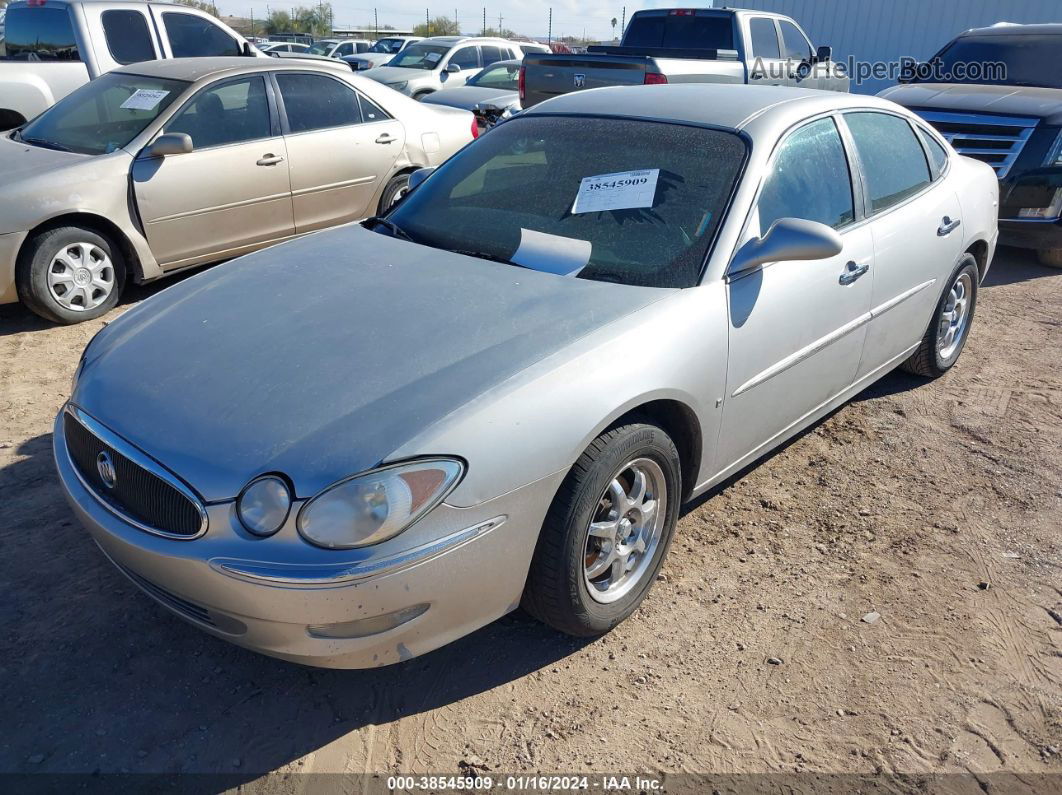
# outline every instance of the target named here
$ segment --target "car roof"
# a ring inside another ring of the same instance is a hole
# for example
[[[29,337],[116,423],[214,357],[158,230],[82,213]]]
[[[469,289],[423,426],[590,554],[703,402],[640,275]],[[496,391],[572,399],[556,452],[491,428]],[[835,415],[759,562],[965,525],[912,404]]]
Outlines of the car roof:
[[[480,42],[514,44],[508,40],[496,37],[458,36],[433,36],[435,37],[421,38],[420,43],[429,43],[453,45],[461,43]]]
[[[1039,34],[1058,35],[1062,34],[1062,23],[1017,24],[1004,22],[988,27],[970,29],[962,33],[959,37],[971,35],[984,36],[998,36]]]
[[[739,130],[745,129],[756,120],[766,116],[790,118],[794,121],[831,110],[861,107],[879,108],[896,111],[899,107],[890,101],[864,95],[776,86],[751,86],[740,84],[713,84],[702,83],[640,86],[621,86],[592,89],[558,96],[524,111],[521,115],[553,114],[602,116],[661,120]]]
[[[292,69],[350,73],[349,67],[343,61],[323,58],[319,60],[299,58],[284,59],[240,56],[236,57],[201,57],[157,60],[130,64],[115,71],[122,73],[195,82],[202,79],[230,73],[260,72]]]

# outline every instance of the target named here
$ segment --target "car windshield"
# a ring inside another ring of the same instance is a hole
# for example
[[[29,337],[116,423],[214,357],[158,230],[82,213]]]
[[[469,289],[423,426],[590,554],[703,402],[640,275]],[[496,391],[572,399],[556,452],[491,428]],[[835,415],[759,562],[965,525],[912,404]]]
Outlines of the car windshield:
[[[745,144],[737,134],[691,126],[641,120],[533,116],[519,117],[502,124],[452,158],[404,200],[387,218],[412,240],[433,247],[588,279],[655,287],[687,287],[695,285],[747,154]]]
[[[367,51],[371,53],[388,53],[386,54],[396,53],[402,48],[403,39],[396,39],[390,38],[388,39],[380,39]]]
[[[390,61],[387,66],[425,70],[434,70],[449,50],[449,46],[418,43],[411,45]]]
[[[487,88],[506,89],[516,91],[518,86],[519,65],[511,65],[507,66],[495,66],[485,69],[467,84]]]
[[[128,144],[184,92],[189,84],[182,81],[147,77],[111,71],[76,90],[15,133],[18,139],[34,145],[66,151],[96,155],[112,152]]]
[[[1062,58],[1057,57],[1062,44],[1062,35],[1016,33],[1004,35],[974,35],[960,37],[945,47],[932,61],[934,67],[930,74],[916,76],[911,82],[946,82],[1062,88]]]
[[[319,41],[308,48],[307,52],[310,54],[319,55],[327,55],[336,46],[337,42],[329,41]]]

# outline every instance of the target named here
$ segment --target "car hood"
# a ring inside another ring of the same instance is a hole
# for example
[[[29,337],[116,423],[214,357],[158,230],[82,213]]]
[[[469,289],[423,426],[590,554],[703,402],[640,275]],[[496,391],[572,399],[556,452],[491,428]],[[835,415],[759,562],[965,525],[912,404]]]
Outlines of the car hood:
[[[319,233],[220,265],[163,291],[104,328],[88,347],[72,402],[192,484],[207,501],[231,500],[254,475],[281,471],[293,479],[299,497],[307,497],[339,479],[376,466],[406,442],[515,374],[597,329],[658,300],[670,292],[576,279],[480,260],[401,241],[353,225]],[[448,450],[423,450],[423,454],[448,454]]]
[[[433,74],[433,70],[423,70],[419,69],[385,66],[381,66],[370,70],[366,70],[365,76],[385,84],[414,80],[418,78],[427,77]]]
[[[367,52],[365,53],[360,53],[351,57],[356,59],[370,62],[378,66],[381,66],[389,62],[396,55],[393,53],[373,53]]]
[[[1062,90],[1056,89],[1018,86],[932,83],[912,83],[892,87],[881,92],[879,96],[907,107],[960,112],[982,112],[1006,115],[1042,118],[1052,125],[1062,123]]]
[[[473,86],[462,86],[440,90],[428,95],[423,101],[428,104],[438,104],[468,110],[472,110],[477,103],[488,103],[503,108],[518,101],[518,93],[511,90]]]

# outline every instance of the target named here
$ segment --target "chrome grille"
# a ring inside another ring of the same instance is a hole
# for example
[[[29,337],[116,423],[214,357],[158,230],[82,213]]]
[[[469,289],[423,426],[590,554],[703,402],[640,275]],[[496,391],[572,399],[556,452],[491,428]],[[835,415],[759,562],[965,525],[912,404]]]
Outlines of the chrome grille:
[[[64,436],[70,459],[83,484],[103,505],[128,522],[148,532],[173,538],[188,539],[199,535],[206,530],[206,514],[202,505],[190,490],[160,466],[76,409],[68,408],[64,415]],[[105,484],[99,461],[105,455],[112,466],[112,483]]]
[[[980,160],[992,166],[1000,180],[1005,177],[1017,159],[1035,128],[1039,120],[1035,118],[998,116],[987,114],[977,114],[916,110],[919,115],[935,127],[949,142],[958,153]]]

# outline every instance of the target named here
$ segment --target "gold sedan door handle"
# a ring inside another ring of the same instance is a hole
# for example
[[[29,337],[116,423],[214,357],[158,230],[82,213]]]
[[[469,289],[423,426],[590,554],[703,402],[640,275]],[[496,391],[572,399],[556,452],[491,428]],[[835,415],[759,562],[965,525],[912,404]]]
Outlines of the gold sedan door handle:
[[[383,133],[375,139],[375,142],[379,144],[389,144],[397,140],[395,137],[387,133]]]
[[[268,153],[255,162],[259,166],[272,166],[281,163],[285,159],[281,156],[278,156]]]

